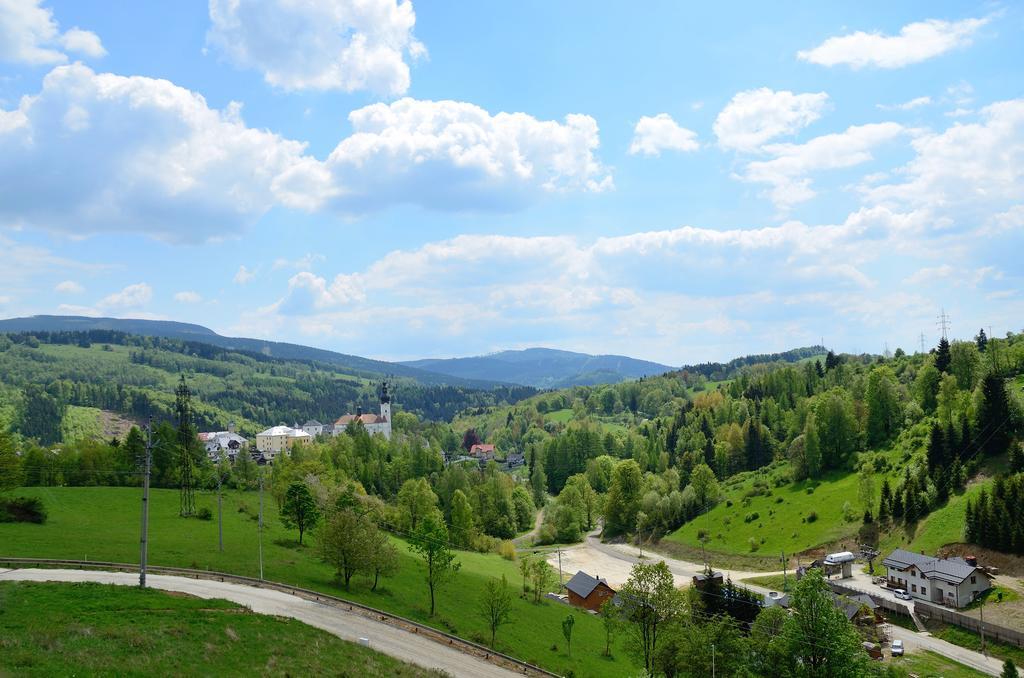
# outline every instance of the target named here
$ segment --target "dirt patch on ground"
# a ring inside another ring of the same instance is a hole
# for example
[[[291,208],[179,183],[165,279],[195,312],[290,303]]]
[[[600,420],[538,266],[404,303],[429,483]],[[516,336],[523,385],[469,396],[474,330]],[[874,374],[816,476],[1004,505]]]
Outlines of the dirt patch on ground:
[[[143,426],[139,422],[129,419],[118,413],[106,410],[101,410],[100,414],[104,440],[109,440],[116,437],[120,440],[124,440],[130,430],[134,426]]]
[[[975,555],[980,565],[998,568],[1000,575],[1020,578],[1024,576],[1024,557],[999,552],[969,544],[958,543],[946,545],[940,548],[938,553],[942,557]]]

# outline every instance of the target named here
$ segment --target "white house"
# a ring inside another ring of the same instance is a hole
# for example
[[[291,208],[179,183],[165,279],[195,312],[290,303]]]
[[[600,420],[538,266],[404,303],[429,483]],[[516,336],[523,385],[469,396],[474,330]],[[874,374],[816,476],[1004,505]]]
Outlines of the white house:
[[[320,422],[311,419],[304,423],[301,428],[305,432],[314,437],[324,432],[324,426]]]
[[[246,448],[248,440],[236,433],[233,421],[228,426],[228,431],[204,432],[198,433],[198,438],[204,445],[208,458],[212,461],[216,461],[222,456],[233,461],[239,451]]]
[[[916,599],[958,608],[968,605],[981,593],[992,587],[990,576],[974,562],[958,557],[942,559],[900,549],[896,550],[882,561],[887,570],[888,587],[903,589]]]
[[[390,441],[392,433],[391,408],[391,401],[386,381],[382,386],[380,398],[380,414],[362,413],[361,408],[357,409],[357,414],[346,414],[337,419],[334,425],[333,434],[338,435],[345,432],[346,427],[351,423],[357,420],[361,422],[369,435],[380,434]]]
[[[256,449],[268,462],[272,462],[279,453],[290,451],[295,444],[312,441],[312,437],[302,429],[279,425],[263,431],[256,436]]]

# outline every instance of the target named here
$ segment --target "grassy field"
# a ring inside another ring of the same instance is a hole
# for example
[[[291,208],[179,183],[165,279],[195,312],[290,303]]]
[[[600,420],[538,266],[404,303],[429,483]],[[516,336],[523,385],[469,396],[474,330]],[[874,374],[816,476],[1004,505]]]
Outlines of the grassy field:
[[[884,535],[880,541],[881,552],[885,553],[897,547],[934,554],[941,547],[947,544],[963,541],[967,499],[975,497],[988,483],[981,482],[971,485],[963,494],[951,496],[947,503],[918,522],[912,530],[906,530],[902,527],[891,531]]]
[[[710,511],[665,537],[669,541],[700,549],[700,533],[707,534],[707,551],[734,556],[751,556],[751,566],[767,555],[777,556],[782,551],[792,555],[823,544],[853,539],[859,526],[862,512],[858,500],[858,481],[855,473],[831,473],[816,481],[804,481],[775,487],[772,479],[786,470],[784,465],[773,473],[746,473],[723,487],[725,499]],[[853,510],[854,521],[844,520],[843,507],[848,501]],[[758,494],[753,494],[755,481],[767,482],[767,487]],[[751,539],[757,548],[751,547]],[[817,516],[811,519],[812,512]]]
[[[544,415],[546,420],[552,422],[566,424],[574,420],[574,414],[572,409],[566,408],[567,409],[555,410]],[[615,422],[604,421],[597,417],[590,417],[595,421],[607,432],[622,433],[629,431],[628,427],[623,424]]]
[[[927,651],[915,652],[892,660],[892,665],[910,674],[914,674],[923,678],[972,678],[981,677],[987,675],[969,667],[946,658],[933,652]]]
[[[204,599],[115,585],[1,582],[0,595],[0,674],[35,676],[74,675],[306,675],[427,677],[441,675],[403,662],[290,619],[255,614],[229,601]]]
[[[473,640],[489,639],[484,621],[477,613],[481,588],[488,578],[505,576],[515,590],[522,590],[518,564],[493,555],[459,552],[462,569],[452,584],[439,596],[436,617],[428,618],[429,601],[422,566],[398,539],[401,558],[399,575],[384,581],[378,592],[369,592],[369,582],[358,578],[347,593],[336,583],[332,569],[318,560],[313,545],[297,546],[297,533],[282,526],[270,494],[265,496],[264,578],[327,592],[393,612]],[[130,488],[22,488],[10,494],[41,497],[50,513],[45,525],[0,523],[0,555],[138,562],[140,490]],[[216,497],[210,493],[197,494],[197,506],[214,510],[214,521],[178,518],[179,496],[176,490],[152,490],[149,563],[224,571],[250,576],[259,575],[256,512],[259,497],[254,493],[226,492],[224,502],[225,552],[217,551]],[[550,601],[539,605],[515,598],[512,623],[499,631],[497,649],[563,674],[571,670],[578,676],[625,675],[637,670],[620,645],[611,660],[602,657],[604,637],[599,619]],[[566,654],[561,634],[561,621],[572,612],[576,618],[571,659]]]

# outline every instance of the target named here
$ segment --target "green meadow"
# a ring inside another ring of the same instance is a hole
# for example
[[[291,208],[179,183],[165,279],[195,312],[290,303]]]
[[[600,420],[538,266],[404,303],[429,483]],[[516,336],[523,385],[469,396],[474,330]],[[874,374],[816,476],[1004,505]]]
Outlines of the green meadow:
[[[0,582],[0,674],[32,676],[77,675],[140,676],[145,675],[291,675],[392,676],[400,678],[424,678],[443,674],[416,667],[291,619],[255,614],[229,601],[196,598],[149,589],[86,583]]]
[[[459,552],[461,571],[439,596],[436,616],[428,618],[429,600],[422,565],[401,540],[395,539],[401,553],[399,574],[383,581],[377,592],[369,591],[370,581],[355,579],[347,592],[336,582],[333,569],[318,560],[312,538],[301,547],[296,544],[297,531],[284,529],[278,517],[276,505],[269,493],[265,495],[265,524],[263,544],[265,578],[333,594],[395,613],[478,642],[490,640],[483,618],[477,613],[482,587],[489,578],[504,576],[515,591],[520,592],[523,582],[516,563],[491,554]],[[45,525],[0,523],[0,555],[11,556],[139,562],[140,489],[99,487],[51,488],[22,488],[10,494],[41,497],[50,512]],[[197,508],[208,507],[215,513],[212,521],[179,518],[179,493],[174,490],[153,490],[151,497],[149,563],[212,570],[258,577],[257,493],[226,492],[224,498],[224,552],[218,552],[215,494],[197,494]],[[638,670],[619,641],[611,659],[603,657],[604,633],[599,619],[550,600],[537,604],[516,596],[511,623],[499,629],[496,649],[564,675],[571,671],[577,676],[624,675]],[[569,614],[576,616],[571,658],[566,652],[560,624]]]

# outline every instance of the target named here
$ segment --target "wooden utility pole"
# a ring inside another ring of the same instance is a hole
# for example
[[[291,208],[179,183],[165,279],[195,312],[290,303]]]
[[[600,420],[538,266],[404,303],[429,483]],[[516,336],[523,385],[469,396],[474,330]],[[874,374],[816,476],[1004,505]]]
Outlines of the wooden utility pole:
[[[260,470],[259,477],[259,508],[258,531],[259,564],[260,580],[262,581],[264,577],[262,546],[263,518],[263,472]]]
[[[218,484],[217,488],[218,494],[218,519],[219,541],[219,551],[223,553],[223,521],[222,498],[222,470],[221,466],[223,461],[223,451],[218,452],[217,476]]]
[[[144,464],[141,525],[140,548],[140,565],[139,584],[141,588],[146,588],[146,577],[148,542],[149,502],[149,496],[152,454],[152,418],[146,426],[147,436]]]

